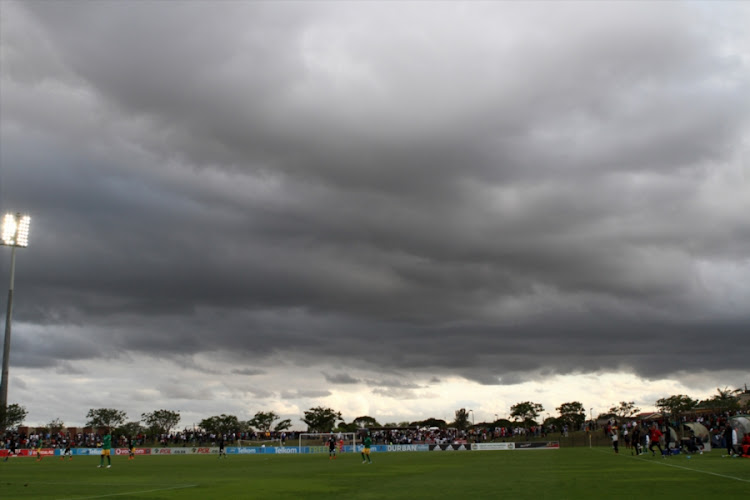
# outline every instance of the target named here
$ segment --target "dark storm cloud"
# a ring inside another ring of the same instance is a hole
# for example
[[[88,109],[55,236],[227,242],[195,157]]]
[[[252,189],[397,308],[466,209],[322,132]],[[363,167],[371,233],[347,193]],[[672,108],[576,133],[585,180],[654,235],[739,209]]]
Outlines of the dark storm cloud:
[[[346,373],[330,374],[323,372],[324,377],[327,382],[337,384],[358,384],[362,381]]]
[[[296,390],[292,391],[285,391],[281,393],[281,397],[286,399],[307,398],[312,399],[323,398],[330,395],[331,393],[330,391],[322,390]]]
[[[254,375],[258,375],[266,373],[264,370],[248,368],[245,368],[241,369],[236,369],[232,370],[232,373],[240,375],[246,375],[250,376]]]
[[[656,378],[691,365],[707,370],[745,367],[741,349],[708,353],[702,339],[746,346],[750,290],[739,282],[750,274],[750,192],[747,187],[748,71],[744,44],[731,51],[699,10],[680,5],[482,4],[458,5],[229,2],[216,7],[200,3],[37,2],[4,4],[2,103],[2,207],[33,211],[32,245],[18,254],[18,322],[52,331],[74,325],[82,336],[74,342],[50,334],[41,350],[23,341],[14,346],[14,364],[39,367],[50,361],[96,358],[110,350],[175,358],[209,351],[252,364],[231,370],[234,375],[264,375],[269,358],[306,364],[336,360],[343,367],[381,368],[386,382],[323,372],[329,384],[366,383],[395,398],[420,387],[395,383],[399,370],[462,376],[488,384],[514,384],[535,373],[577,373],[621,369]],[[285,397],[320,397],[329,391],[297,392]]]

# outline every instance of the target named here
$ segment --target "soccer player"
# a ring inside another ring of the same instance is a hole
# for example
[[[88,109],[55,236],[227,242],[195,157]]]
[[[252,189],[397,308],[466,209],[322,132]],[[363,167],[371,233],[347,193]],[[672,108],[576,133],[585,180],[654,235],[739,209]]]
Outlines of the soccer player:
[[[66,440],[65,444],[65,448],[62,457],[61,455],[61,460],[64,460],[65,456],[69,456],[69,461],[72,460],[71,444],[70,441]]]
[[[651,451],[653,457],[655,454],[653,447],[656,446],[659,450],[663,458],[664,456],[663,451],[660,444],[660,438],[664,435],[658,428],[657,424],[655,422],[649,431],[649,436],[650,442],[649,447],[649,451]]]
[[[633,428],[632,435],[631,434],[632,445],[631,454],[640,455],[641,453],[641,434],[640,427],[637,423]]]
[[[135,456],[135,440],[131,437],[128,444],[129,450],[129,456],[128,460],[133,460]]]
[[[367,434],[364,439],[363,442],[364,447],[362,452],[363,464],[368,463],[372,463],[370,456],[372,442],[371,438],[369,434]]]
[[[738,438],[736,430],[727,422],[724,433],[726,443],[727,451],[728,456],[731,457],[736,454],[736,450],[738,443]]]
[[[334,459],[336,459],[336,441],[333,435],[331,435],[328,440],[329,450],[329,460]]]
[[[102,453],[100,457],[100,465],[98,465],[99,468],[103,467],[104,458],[106,455],[108,464],[106,468],[111,468],[111,442],[112,438],[110,429],[107,429],[107,433],[102,437]]]
[[[611,435],[612,445],[615,453],[618,454],[619,452],[619,447],[618,449],[619,442],[618,429],[616,425],[611,427]]]
[[[42,447],[42,443],[41,438],[38,442],[36,449],[37,460],[36,461],[38,462],[42,460],[42,453],[41,455]]]
[[[223,435],[222,435],[220,436],[219,437],[219,454],[218,458],[222,458],[222,456],[227,459],[227,456],[225,450],[225,444]]]
[[[8,461],[8,459],[12,456],[17,454],[16,445],[17,447],[16,442],[12,436],[11,438],[8,447],[8,453],[4,461]]]

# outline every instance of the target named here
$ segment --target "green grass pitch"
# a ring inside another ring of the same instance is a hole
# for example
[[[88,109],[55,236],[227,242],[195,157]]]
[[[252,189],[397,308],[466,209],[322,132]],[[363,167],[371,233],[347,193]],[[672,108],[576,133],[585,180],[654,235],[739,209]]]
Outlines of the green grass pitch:
[[[10,499],[226,499],[319,499],[342,498],[354,499],[477,498],[533,499],[643,499],[748,498],[750,490],[750,459],[722,458],[721,450],[688,458],[683,454],[665,459],[650,456],[634,457],[626,450],[617,456],[609,448],[564,448],[557,450],[385,453],[373,453],[373,464],[363,464],[359,454],[347,453],[332,461],[325,455],[231,455],[226,459],[218,459],[216,455],[140,456],[129,462],[126,457],[112,456],[112,469],[98,469],[99,457],[79,456],[70,461],[48,456],[39,463],[33,458],[12,458],[7,462],[0,462],[0,497]]]

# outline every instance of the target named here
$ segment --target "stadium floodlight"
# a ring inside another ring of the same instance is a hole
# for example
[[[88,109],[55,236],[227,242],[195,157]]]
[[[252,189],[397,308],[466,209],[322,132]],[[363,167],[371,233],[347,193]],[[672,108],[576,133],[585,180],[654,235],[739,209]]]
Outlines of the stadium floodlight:
[[[14,283],[15,267],[15,251],[18,246],[24,248],[28,246],[28,241],[30,222],[30,216],[17,213],[15,214],[9,213],[4,216],[3,220],[0,244],[11,247],[10,283],[8,296],[2,364],[2,378],[0,382],[0,408],[5,414],[8,404],[9,362]],[[4,431],[5,422],[1,422]]]
[[[26,215],[8,213],[3,217],[2,232],[2,244],[7,246],[18,247],[27,247],[30,223],[30,216]]]

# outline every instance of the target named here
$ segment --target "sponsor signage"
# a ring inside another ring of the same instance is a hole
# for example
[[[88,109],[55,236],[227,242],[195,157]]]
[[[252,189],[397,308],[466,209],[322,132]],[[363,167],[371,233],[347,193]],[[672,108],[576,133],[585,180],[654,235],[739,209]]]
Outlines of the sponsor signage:
[[[29,456],[36,457],[38,449],[17,449],[15,454],[10,456]],[[45,448],[40,450],[39,451],[42,456],[55,456],[55,449],[51,448]],[[4,457],[10,455],[9,450],[5,449],[0,449],[0,457]]]
[[[192,452],[192,453],[199,454],[205,454],[218,453],[218,448],[200,447],[196,448],[191,448]]]
[[[226,450],[228,454],[253,454],[262,453],[258,448],[252,447],[238,447],[240,448],[232,447],[227,447]]]
[[[264,449],[267,450],[271,449],[276,451],[266,451],[266,453],[287,454],[296,454],[302,452],[296,447],[273,447]],[[303,453],[314,453],[306,449],[310,447],[302,447],[307,450]],[[315,448],[320,448],[318,447],[312,447]]]
[[[438,444],[429,445],[429,451],[449,451],[447,452],[456,451],[468,451],[472,449],[473,444],[444,444],[436,445]]]
[[[73,455],[97,455],[95,456],[101,455],[102,451],[100,448],[72,448],[71,451]]]
[[[384,451],[391,452],[409,452],[426,451],[430,451],[429,445],[422,444],[418,445],[387,445]]]
[[[515,449],[520,450],[534,450],[555,449],[559,449],[559,442],[554,441],[552,442],[529,442],[515,443]]]
[[[560,449],[559,441],[544,442],[457,444],[437,444],[374,445],[370,448],[372,452],[421,452],[430,451],[445,452],[479,450],[523,450]],[[327,447],[313,446],[309,447],[284,446],[280,447],[227,447],[226,452],[233,455],[264,454],[319,454],[328,452]],[[135,454],[140,456],[147,455],[157,455],[218,454],[219,447],[163,448],[135,448]],[[71,453],[76,456],[98,456],[102,454],[102,448],[72,448]],[[63,449],[46,448],[41,451],[43,456],[63,455]],[[18,449],[16,455],[36,457],[37,449]],[[121,456],[129,455],[129,450],[125,448],[113,448],[111,454]],[[351,453],[353,449],[360,453],[363,448],[362,444],[355,447],[349,446],[344,446],[343,453]],[[8,455],[8,449],[0,449],[0,458]]]
[[[146,455],[152,453],[151,448],[135,448],[135,455]],[[118,448],[112,450],[115,455],[130,455],[130,450],[126,448]]]
[[[514,448],[514,442],[504,442],[502,443],[481,443],[475,444],[471,447],[475,450],[484,451],[513,450]]]

